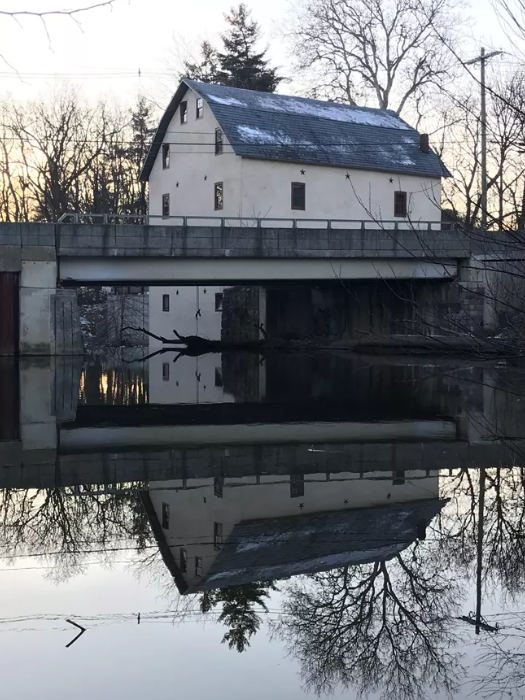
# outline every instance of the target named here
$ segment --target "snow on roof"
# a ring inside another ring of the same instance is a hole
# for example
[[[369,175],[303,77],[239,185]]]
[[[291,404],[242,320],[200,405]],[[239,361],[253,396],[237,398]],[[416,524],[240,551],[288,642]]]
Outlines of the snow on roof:
[[[359,107],[290,96],[260,92],[183,80],[161,121],[141,174],[141,180],[148,178],[170,123],[188,88],[206,100],[236,155],[243,157],[318,165],[326,165],[356,169],[410,174],[438,178],[451,175],[434,152],[421,152],[418,132],[407,124],[393,111]]]

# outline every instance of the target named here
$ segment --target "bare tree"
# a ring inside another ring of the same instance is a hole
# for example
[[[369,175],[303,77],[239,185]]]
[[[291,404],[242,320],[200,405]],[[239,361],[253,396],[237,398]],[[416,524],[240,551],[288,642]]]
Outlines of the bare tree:
[[[451,0],[304,0],[299,9],[295,25],[289,35],[297,56],[299,70],[310,79],[314,94],[353,104],[364,102],[383,109],[390,108],[401,114],[409,103],[415,104],[435,85],[440,84],[450,76],[453,66],[453,58],[435,32],[436,26],[444,36],[450,36],[457,19],[455,11],[457,4]]]
[[[290,651],[298,658],[306,687],[320,694],[330,692],[338,685],[356,688],[359,693],[381,692],[381,698],[425,698],[426,690],[453,689],[459,660],[451,650],[456,639],[451,621],[460,598],[459,586],[443,568],[423,553],[424,547],[415,546],[391,560],[350,567],[312,576],[302,582],[292,584],[285,594],[282,617],[274,627],[277,634],[285,640]]]

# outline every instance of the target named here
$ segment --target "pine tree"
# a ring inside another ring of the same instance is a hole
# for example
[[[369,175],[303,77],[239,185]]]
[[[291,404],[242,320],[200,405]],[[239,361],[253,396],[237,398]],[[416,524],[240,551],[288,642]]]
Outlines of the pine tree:
[[[147,102],[145,96],[139,96],[137,102],[135,109],[131,112],[131,118],[130,122],[132,133],[132,139],[126,154],[133,166],[134,170],[134,177],[136,178],[138,172],[143,165],[151,144],[154,132],[154,121],[151,107]],[[141,214],[147,214],[148,208],[147,187],[147,183],[143,182],[139,182],[132,213]]]
[[[200,602],[201,612],[208,613],[216,606],[222,604],[222,611],[217,621],[229,628],[225,634],[222,641],[227,642],[230,649],[236,649],[240,654],[250,646],[250,638],[258,632],[261,624],[261,617],[255,608],[258,606],[268,613],[268,609],[265,600],[270,597],[269,592],[278,590],[272,582],[254,582],[254,583],[235,586],[223,589],[214,590],[203,593]]]
[[[221,36],[224,46],[224,52],[218,52],[219,69],[216,82],[223,85],[267,92],[274,92],[282,79],[277,75],[277,70],[269,67],[265,59],[266,51],[257,52],[255,47],[259,39],[260,32],[258,23],[251,19],[250,12],[242,2],[237,9],[233,7],[225,19],[229,26],[228,32]]]
[[[200,48],[201,54],[199,62],[184,61],[183,77],[206,83],[218,83],[218,57],[217,52],[208,41],[204,41]]]

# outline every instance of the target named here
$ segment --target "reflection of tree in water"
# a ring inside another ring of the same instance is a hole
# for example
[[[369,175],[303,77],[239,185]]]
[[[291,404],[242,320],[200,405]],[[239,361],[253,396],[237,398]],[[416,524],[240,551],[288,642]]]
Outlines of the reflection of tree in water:
[[[222,641],[227,642],[230,649],[234,649],[241,653],[250,645],[250,638],[259,631],[261,624],[261,616],[256,606],[268,612],[266,601],[270,596],[269,591],[277,590],[273,583],[267,583],[259,582],[204,592],[199,598],[200,611],[204,614],[210,613],[217,606],[222,604],[222,609],[217,621],[229,628],[225,634]]]
[[[485,587],[500,585],[505,593],[513,597],[525,589],[525,468],[495,468],[485,470],[485,486],[483,528],[483,566]],[[464,470],[450,477],[442,479],[442,494],[451,498],[449,505],[433,523],[434,535],[439,541],[442,560],[457,568],[459,576],[470,578],[475,570],[478,536],[478,511],[480,488],[480,473],[474,470],[468,471]]]
[[[330,692],[338,685],[355,688],[362,694],[379,691],[384,698],[410,698],[425,697],[425,691],[453,690],[458,669],[458,659],[453,650],[456,641],[451,622],[460,599],[460,586],[440,565],[433,565],[427,554],[427,546],[415,546],[389,561],[344,568],[304,578],[290,585],[286,594],[282,618],[274,628],[300,662],[306,688],[321,694]]]
[[[101,494],[87,492],[81,496],[72,496],[62,488],[29,491],[4,489],[0,493],[0,556],[8,558],[45,555],[45,559],[52,564],[48,574],[53,580],[61,581],[83,572],[87,559],[92,560],[95,553],[97,561],[109,563],[116,558],[115,551],[130,548],[143,549],[151,544],[149,524],[136,493],[125,490],[121,493]]]

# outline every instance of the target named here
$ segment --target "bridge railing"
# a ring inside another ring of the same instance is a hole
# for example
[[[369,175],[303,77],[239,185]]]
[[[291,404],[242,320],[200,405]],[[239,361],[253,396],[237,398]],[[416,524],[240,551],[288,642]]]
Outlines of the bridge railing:
[[[407,230],[428,231],[451,230],[458,228],[457,224],[448,222],[434,221],[367,220],[353,219],[303,218],[299,219],[275,217],[254,218],[248,217],[185,216],[177,215],[166,217],[155,215],[107,214],[90,214],[68,213],[59,218],[59,223],[87,224],[130,224],[195,227],[262,228],[319,229],[347,229],[376,230],[380,229],[391,230]]]

